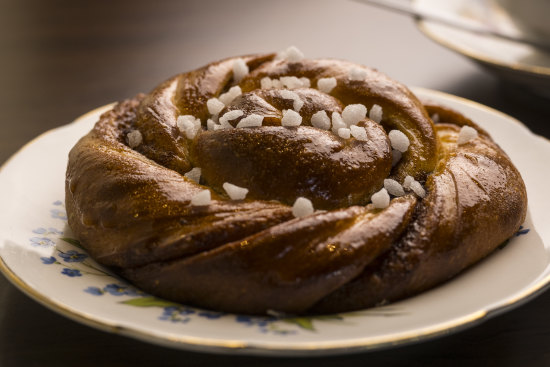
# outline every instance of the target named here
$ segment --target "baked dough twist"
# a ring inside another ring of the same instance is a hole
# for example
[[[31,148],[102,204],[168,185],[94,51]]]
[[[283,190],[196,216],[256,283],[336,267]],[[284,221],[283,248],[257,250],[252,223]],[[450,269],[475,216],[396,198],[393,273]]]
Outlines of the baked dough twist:
[[[150,93],[120,103],[102,116],[91,132],[80,140],[70,152],[66,178],[66,203],[70,227],[92,257],[149,293],[187,304],[230,312],[264,314],[270,310],[287,313],[328,313],[355,310],[408,297],[446,281],[488,254],[517,231],[526,216],[527,196],[521,176],[505,154],[484,131],[462,115],[442,107],[422,104],[407,88],[375,70],[344,61],[278,58],[273,54],[226,59],[169,79]],[[339,132],[313,126],[315,112],[325,111],[335,127],[346,105],[363,104],[368,111],[383,111],[380,123],[363,116]],[[370,203],[371,196],[381,190],[386,180],[417,182],[417,191],[406,190],[382,209]],[[394,129],[406,134],[409,146],[398,161],[387,134]],[[316,212],[295,218],[291,207],[298,196],[310,199]],[[245,199],[230,200],[222,185],[227,182],[249,190]],[[183,131],[177,117],[185,115],[201,120],[201,127]],[[250,114],[263,117],[261,127],[233,128]],[[283,126],[287,110],[299,110],[301,125],[293,127]],[[478,135],[463,143],[457,141],[463,126],[475,127]],[[205,205],[192,205],[192,199],[207,189],[212,199]],[[202,168],[200,184],[185,176],[194,166]],[[139,130],[141,140],[129,147],[128,133]],[[242,93],[232,99],[222,95],[238,84]],[[226,103],[210,109],[209,100],[226,98]],[[367,133],[344,138],[348,128]],[[237,78],[235,65],[249,69]],[[438,113],[441,123],[434,124],[429,116]]]

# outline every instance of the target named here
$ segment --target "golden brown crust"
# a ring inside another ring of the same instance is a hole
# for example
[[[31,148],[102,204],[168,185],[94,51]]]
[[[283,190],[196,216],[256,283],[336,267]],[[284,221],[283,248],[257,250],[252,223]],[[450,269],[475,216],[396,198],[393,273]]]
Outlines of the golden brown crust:
[[[516,232],[525,219],[527,197],[521,176],[500,148],[487,137],[481,137],[457,148],[456,144],[459,128],[451,124],[440,124],[435,127],[443,145],[444,154],[437,169],[430,175],[426,183],[428,195],[418,206],[414,220],[410,223],[405,235],[385,254],[381,256],[358,277],[321,301],[314,309],[321,313],[355,309],[393,301],[418,293],[445,281],[483,258]]]
[[[215,249],[183,259],[161,264],[157,263],[137,269],[125,269],[122,274],[151,292],[173,300],[231,312],[264,313],[269,309],[291,313],[302,313],[328,293],[353,279],[373,259],[388,248],[399,235],[410,219],[416,201],[413,196],[393,200],[390,207],[383,211],[379,211],[357,206],[324,213],[318,213],[303,219],[296,219],[272,227],[256,234]]]
[[[240,110],[264,116],[264,126],[256,128],[232,128],[206,131],[206,121],[210,116],[206,101],[227,91],[233,85],[232,70],[234,59],[226,59],[170,79],[150,93],[121,103],[103,115],[90,133],[81,139],[70,152],[66,180],[66,203],[70,228],[95,260],[110,267],[146,291],[176,301],[225,311],[261,314],[271,310],[290,313],[350,311],[409,296],[443,282],[489,254],[506,239],[513,235],[525,218],[527,199],[523,180],[506,155],[482,129],[462,115],[440,106],[422,104],[407,88],[372,69],[338,60],[306,60],[289,63],[271,54],[244,56],[251,72],[238,83],[244,93],[220,111]],[[363,103],[369,110],[376,104],[382,107],[383,117],[380,124],[366,118],[357,124],[367,132],[368,140],[346,139],[312,126],[311,115],[320,110],[341,113],[345,105]],[[277,78],[291,76],[308,78],[312,88],[292,89],[304,103],[300,110],[303,120],[300,127],[281,127],[282,111],[294,105],[279,89],[260,89],[261,77]],[[401,183],[408,174],[423,183],[428,195],[418,199],[412,192],[392,200],[386,209],[376,209],[367,202],[389,176]],[[411,145],[400,161],[393,167],[388,131],[398,129],[407,135]],[[202,120],[203,128],[190,139],[177,126],[178,115],[191,115]],[[319,211],[306,217],[294,218],[290,207],[297,196],[308,197]],[[245,200],[230,200],[222,188],[225,181],[250,189]],[[461,125],[476,127],[480,135],[469,143],[456,144]],[[319,78],[335,77],[338,85],[327,94],[316,89]],[[191,199],[204,189],[211,191],[212,201],[206,206],[191,205]],[[125,137],[132,129],[141,131],[143,142],[131,150]],[[194,167],[203,168],[200,184],[182,175]],[[350,80],[349,73],[354,67],[364,71],[364,80]],[[429,116],[437,112],[442,122],[434,125]],[[235,127],[240,117],[229,122]]]

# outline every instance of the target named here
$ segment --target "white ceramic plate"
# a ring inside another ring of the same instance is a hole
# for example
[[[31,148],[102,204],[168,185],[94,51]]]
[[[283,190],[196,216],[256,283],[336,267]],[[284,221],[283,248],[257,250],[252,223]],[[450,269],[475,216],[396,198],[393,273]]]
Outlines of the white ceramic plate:
[[[206,311],[168,302],[146,295],[113,275],[89,258],[73,239],[66,222],[64,207],[64,178],[68,151],[93,125],[101,113],[111,107],[105,106],[82,116],[73,123],[44,134],[27,145],[4,165],[0,172],[0,201],[3,207],[0,213],[0,269],[14,284],[37,301],[67,317],[97,328],[172,347],[212,352],[276,355],[315,355],[354,352],[419,341],[448,333],[476,323],[523,301],[544,288],[550,279],[549,253],[550,235],[546,207],[546,185],[550,173],[540,168],[540,156],[550,157],[550,145],[548,141],[533,134],[517,121],[501,113],[470,101],[437,92],[415,88],[417,94],[460,111],[485,127],[508,153],[520,170],[527,184],[529,199],[529,217],[521,233],[487,259],[446,284],[415,297],[383,307],[339,315],[285,319],[243,316]]]
[[[435,41],[446,47],[463,55],[480,64],[504,79],[523,86],[544,97],[550,98],[550,52],[526,45],[492,37],[482,36],[430,21],[418,21],[418,26],[421,31]],[[522,33],[521,29],[516,26],[512,19],[495,4],[493,0],[480,1],[476,0],[414,0],[413,3],[416,8],[443,16],[451,14],[485,24],[493,28],[502,30],[509,33]],[[521,35],[525,37],[533,37],[525,35]]]

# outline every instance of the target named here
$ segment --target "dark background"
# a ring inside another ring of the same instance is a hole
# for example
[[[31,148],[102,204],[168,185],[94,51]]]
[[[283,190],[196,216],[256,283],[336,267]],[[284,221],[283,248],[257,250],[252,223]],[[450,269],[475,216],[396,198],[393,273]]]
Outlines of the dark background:
[[[296,44],[308,57],[338,57],[375,67],[406,84],[441,90],[483,103],[516,117],[538,134],[550,137],[549,102],[520,88],[503,83],[476,65],[425,38],[410,19],[347,1],[258,1],[250,0],[228,1],[80,1],[0,0],[0,165],[24,144],[41,133],[69,122],[93,108],[151,90],[158,83],[174,74],[196,68],[217,59],[240,54],[277,51]],[[528,303],[470,329],[439,339],[383,351],[334,357],[289,359],[210,355],[163,348],[83,326],[54,313],[31,300],[0,275],[0,366],[180,366],[351,366],[546,366],[550,365],[550,293],[543,294]]]

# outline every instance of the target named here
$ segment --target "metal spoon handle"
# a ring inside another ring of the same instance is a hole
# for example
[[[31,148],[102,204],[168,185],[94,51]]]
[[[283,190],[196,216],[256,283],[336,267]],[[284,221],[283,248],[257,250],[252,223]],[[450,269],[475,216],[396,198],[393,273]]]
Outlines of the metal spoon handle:
[[[388,10],[407,15],[419,20],[425,20],[435,22],[476,34],[495,37],[518,43],[527,44],[537,48],[544,49],[550,52],[550,44],[542,40],[537,40],[507,33],[491,28],[482,23],[468,20],[449,14],[445,16],[438,14],[432,13],[426,10],[414,8],[409,2],[405,3],[401,1],[391,0],[352,0],[356,2],[376,6]]]

